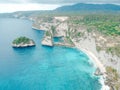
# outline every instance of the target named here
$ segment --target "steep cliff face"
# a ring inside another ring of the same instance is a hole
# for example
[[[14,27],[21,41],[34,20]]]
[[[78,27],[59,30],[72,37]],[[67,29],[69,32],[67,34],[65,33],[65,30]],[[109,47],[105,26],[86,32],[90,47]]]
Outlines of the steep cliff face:
[[[95,32],[88,33],[85,29],[84,35],[82,37],[78,38],[73,38],[73,42],[76,43],[77,47],[78,45],[78,49],[80,45],[81,50],[83,49],[87,51],[89,51],[95,55],[93,56],[96,56],[98,60],[102,63],[105,68],[105,69],[109,67],[110,69],[111,70],[106,70],[105,73],[106,71],[105,76],[106,76],[105,80],[105,84],[109,86],[110,88],[110,90],[119,90],[120,86],[120,80],[119,76],[120,72],[120,57],[116,55],[112,55],[111,53],[107,53],[106,50],[107,47],[103,47],[107,44],[103,44],[105,45],[101,47],[105,48],[99,51],[97,49],[98,46],[97,45],[98,43],[101,44],[103,40],[102,40],[98,42],[97,41],[96,39],[99,39],[98,35],[99,37],[98,33],[93,33]],[[98,68],[94,74],[97,75],[102,75],[104,71],[102,70],[105,70],[100,68],[99,68],[97,64],[96,64]],[[93,35],[96,34],[96,36]],[[96,62],[94,60],[92,61]],[[103,38],[106,39],[108,38]],[[93,59],[95,58],[91,58]]]
[[[53,38],[56,37],[65,37],[66,35],[66,30],[68,30],[68,24],[67,23],[68,17],[63,17],[65,16],[59,17],[61,16],[57,17],[51,17],[53,18],[49,17],[46,17],[42,18],[44,17],[34,19],[34,22],[32,26],[33,29],[42,30],[46,31],[45,32],[45,34],[41,43],[43,44],[41,45],[53,46]],[[65,47],[65,45],[69,46],[67,45],[72,46],[70,44],[63,42],[65,43],[58,43],[54,45],[64,45]],[[31,18],[33,21],[32,17]]]
[[[41,41],[42,45],[49,46],[53,46],[53,42],[51,37],[47,36],[45,36],[42,41],[42,43]]]
[[[49,46],[53,46],[53,36],[51,31],[49,30],[44,32],[46,33],[45,34],[41,43],[43,44],[41,45]]]
[[[81,47],[86,49],[87,50],[93,52],[91,53],[95,53],[93,54],[98,57],[99,60],[103,63],[105,67],[110,66],[118,70],[119,73],[120,71],[120,64],[119,66],[120,62],[120,58],[116,55],[112,55],[111,53],[107,53],[106,50],[107,49],[102,49],[99,51],[97,50],[98,46],[97,44],[99,44],[97,43],[101,44],[103,40],[100,40],[99,42],[95,39],[99,39],[98,34],[93,32],[89,33],[85,32],[84,35],[85,36],[80,37],[79,40],[76,38],[74,38],[74,42],[75,40]],[[106,48],[104,46],[106,45],[104,44],[105,45],[101,47]],[[93,35],[96,34],[96,36]]]
[[[64,22],[60,23],[58,26],[57,24],[56,30],[55,37],[61,37],[66,35],[66,30],[68,30],[68,26],[67,22]]]

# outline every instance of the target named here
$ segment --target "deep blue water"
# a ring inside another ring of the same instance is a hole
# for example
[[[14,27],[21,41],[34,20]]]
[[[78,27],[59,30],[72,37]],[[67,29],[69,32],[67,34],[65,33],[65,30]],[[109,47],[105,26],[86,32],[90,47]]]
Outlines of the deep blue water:
[[[52,47],[46,47],[41,45],[41,42],[43,35],[44,32],[42,31],[33,30],[31,27],[33,23],[27,20],[11,19],[8,18],[4,19],[0,19],[0,90],[100,90],[101,86],[102,85],[98,82],[99,78],[94,76],[93,73],[95,69],[89,59],[84,53],[79,51],[76,49],[61,47],[56,47],[50,48]],[[24,36],[28,37],[32,39],[36,42],[36,47],[22,48],[16,49],[11,47],[11,43],[15,38],[20,36]]]

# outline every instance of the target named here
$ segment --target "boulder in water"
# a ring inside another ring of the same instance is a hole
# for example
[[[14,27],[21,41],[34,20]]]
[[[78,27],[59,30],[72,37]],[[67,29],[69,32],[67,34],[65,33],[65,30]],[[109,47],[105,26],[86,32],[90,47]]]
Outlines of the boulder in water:
[[[98,76],[103,75],[102,71],[98,68],[97,68],[94,74],[94,75]]]

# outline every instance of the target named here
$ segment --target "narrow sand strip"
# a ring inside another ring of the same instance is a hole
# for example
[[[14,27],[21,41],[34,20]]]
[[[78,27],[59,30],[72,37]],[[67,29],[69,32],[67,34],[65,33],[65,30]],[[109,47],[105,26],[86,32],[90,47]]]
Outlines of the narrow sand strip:
[[[96,66],[97,67],[98,67],[103,74],[106,72],[104,65],[98,60],[98,59],[92,52],[85,49],[81,47],[78,43],[74,42],[75,46],[80,50],[86,53],[89,57],[94,63]]]
[[[109,86],[105,85],[104,80],[105,82],[106,75],[106,73],[105,75],[106,70],[104,66],[93,53],[83,48],[79,45],[79,43],[74,42],[74,43],[76,47],[77,48],[82,51],[87,55],[89,56],[89,57],[93,62],[96,66],[97,67],[100,69],[101,73],[103,73],[103,75],[100,79],[100,82],[102,86],[101,90],[110,90]]]

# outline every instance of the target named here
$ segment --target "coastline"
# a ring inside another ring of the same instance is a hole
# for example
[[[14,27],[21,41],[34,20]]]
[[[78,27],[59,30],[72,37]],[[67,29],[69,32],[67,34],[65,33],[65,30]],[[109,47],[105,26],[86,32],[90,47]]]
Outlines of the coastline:
[[[101,90],[110,90],[110,87],[109,86],[105,84],[106,77],[107,75],[106,74],[106,70],[104,66],[97,57],[96,55],[95,57],[95,54],[89,50],[85,48],[80,46],[80,44],[75,41],[71,39],[73,42],[75,46],[75,48],[76,48],[81,51],[85,53],[90,59],[93,63],[95,67],[100,69],[100,71],[102,74],[100,77],[99,82],[100,82],[102,86]],[[36,30],[41,30],[46,31],[43,29],[36,28],[32,26],[33,29]],[[60,46],[61,46],[61,45],[60,44]]]
[[[83,47],[80,46],[79,43],[78,43],[74,41],[73,41],[75,45],[76,48],[81,51],[85,53],[90,59],[93,63],[96,68],[98,67],[103,74],[103,75],[100,76],[99,82],[100,82],[102,86],[101,90],[110,90],[110,87],[107,85],[105,85],[106,75],[106,70],[103,64],[98,60],[97,56],[95,56],[92,52],[88,50]],[[41,30],[39,29],[34,29],[37,30]],[[43,29],[43,31],[44,31],[44,30]],[[61,45],[60,44],[60,46],[61,46]]]
[[[97,56],[96,56],[90,51],[82,47],[76,42],[73,40],[72,40],[74,43],[75,47],[82,51],[88,56],[89,56],[89,57],[93,62],[95,66],[99,68],[102,73],[105,74],[106,72],[106,70],[103,64],[98,60]],[[40,30],[42,29],[38,29],[34,27],[31,27],[36,30]],[[44,29],[43,31],[45,31]]]
[[[76,47],[77,48],[85,53],[87,54],[85,55],[88,55],[90,59],[94,62],[95,66],[99,68],[102,73],[105,74],[106,72],[106,70],[104,66],[98,59],[92,52],[86,49],[85,49],[78,44],[79,43],[74,42],[74,43]]]
[[[110,87],[107,85],[105,85],[106,74],[106,70],[103,64],[98,60],[97,56],[96,56],[90,51],[80,46],[78,43],[74,42],[76,48],[81,51],[85,53],[90,59],[94,64],[96,68],[98,67],[103,74],[104,75],[100,76],[99,82],[100,82],[102,86],[101,90],[110,90]]]

